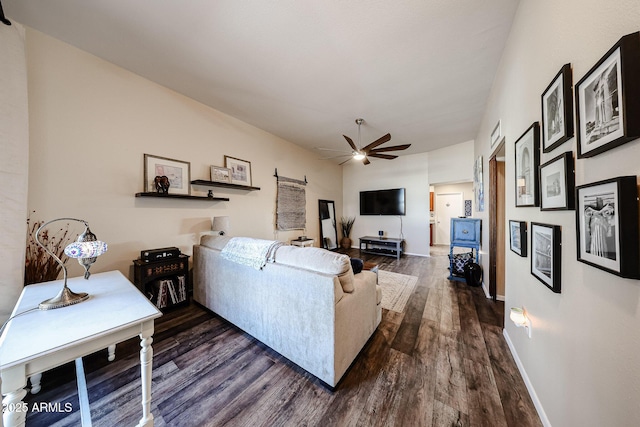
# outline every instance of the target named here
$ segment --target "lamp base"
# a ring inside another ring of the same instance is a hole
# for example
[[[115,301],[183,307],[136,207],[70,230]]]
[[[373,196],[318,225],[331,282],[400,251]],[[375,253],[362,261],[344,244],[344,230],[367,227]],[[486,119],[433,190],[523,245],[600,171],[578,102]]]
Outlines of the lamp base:
[[[63,288],[55,297],[48,299],[44,301],[39,304],[39,310],[47,310],[65,307],[71,305],[79,303],[88,299],[89,298],[89,294],[83,292],[81,293],[76,293],[70,290],[65,284]]]

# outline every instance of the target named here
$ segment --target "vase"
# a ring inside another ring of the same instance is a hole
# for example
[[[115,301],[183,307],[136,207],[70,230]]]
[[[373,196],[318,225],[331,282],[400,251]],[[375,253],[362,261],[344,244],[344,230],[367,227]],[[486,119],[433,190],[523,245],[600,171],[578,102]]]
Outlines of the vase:
[[[351,248],[352,240],[348,237],[343,237],[340,242],[340,245],[342,249],[347,249]]]

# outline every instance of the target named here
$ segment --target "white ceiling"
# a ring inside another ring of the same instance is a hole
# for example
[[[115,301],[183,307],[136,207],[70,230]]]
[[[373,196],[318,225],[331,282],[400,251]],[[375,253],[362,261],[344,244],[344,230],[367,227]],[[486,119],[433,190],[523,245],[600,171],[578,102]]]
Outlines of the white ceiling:
[[[410,150],[389,154],[409,154],[429,151],[475,138],[498,64],[519,0],[279,0],[275,1],[257,0],[3,0],[6,17],[59,39],[264,130],[307,148],[322,147],[348,150],[347,143],[341,135],[346,134],[358,142],[355,118],[362,117],[361,141],[363,145],[389,132],[393,139],[384,146],[412,143]],[[319,158],[328,153],[318,151]]]

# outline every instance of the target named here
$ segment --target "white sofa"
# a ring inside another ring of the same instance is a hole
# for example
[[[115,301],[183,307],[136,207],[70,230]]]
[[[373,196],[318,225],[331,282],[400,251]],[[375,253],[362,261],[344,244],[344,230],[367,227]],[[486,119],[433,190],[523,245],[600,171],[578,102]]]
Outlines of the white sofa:
[[[194,245],[193,264],[194,300],[240,328],[332,387],[335,387],[381,321],[381,292],[374,273],[367,271],[354,275],[348,256],[318,248],[282,246],[275,251],[274,262],[268,262],[261,270],[240,264],[221,257],[221,251],[230,239],[226,236],[203,236],[200,245]]]

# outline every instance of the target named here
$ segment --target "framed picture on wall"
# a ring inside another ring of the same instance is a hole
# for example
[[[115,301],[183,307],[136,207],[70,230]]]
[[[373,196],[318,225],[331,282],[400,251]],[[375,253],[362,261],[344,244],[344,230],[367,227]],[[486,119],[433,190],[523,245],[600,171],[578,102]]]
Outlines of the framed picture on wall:
[[[515,153],[516,207],[539,206],[538,175],[539,171],[540,157],[539,122],[534,122],[515,143]]]
[[[149,154],[144,154],[144,192],[156,192],[156,177],[167,177],[170,184],[168,190],[168,194],[175,194],[190,195],[190,162],[187,162]]]
[[[574,136],[573,108],[572,73],[571,64],[565,64],[551,82],[542,95],[542,140],[543,152],[547,153],[551,151]]]
[[[251,165],[249,161],[238,159],[230,156],[224,155],[225,163],[225,167],[231,170],[231,183],[236,184],[248,186],[252,186]]]
[[[510,245],[510,249],[515,253],[522,257],[527,257],[527,224],[525,221],[521,221],[509,220]]]
[[[539,280],[555,293],[561,293],[561,230],[560,226],[531,222],[531,274]]]
[[[229,168],[216,166],[212,165],[210,168],[211,172],[211,181],[215,182],[230,183],[231,181],[231,171]]]
[[[640,32],[623,36],[576,85],[575,92],[577,111],[576,110],[578,158],[591,157],[640,137],[640,121],[636,119],[640,114]]]
[[[639,236],[637,193],[637,181],[636,176],[624,176],[580,186],[576,189],[577,199],[576,216],[578,261],[585,263],[621,277],[639,279],[640,273],[638,262],[639,250],[638,246]]]
[[[575,205],[575,180],[573,152],[566,152],[540,166],[540,176],[541,210],[573,210]]]

